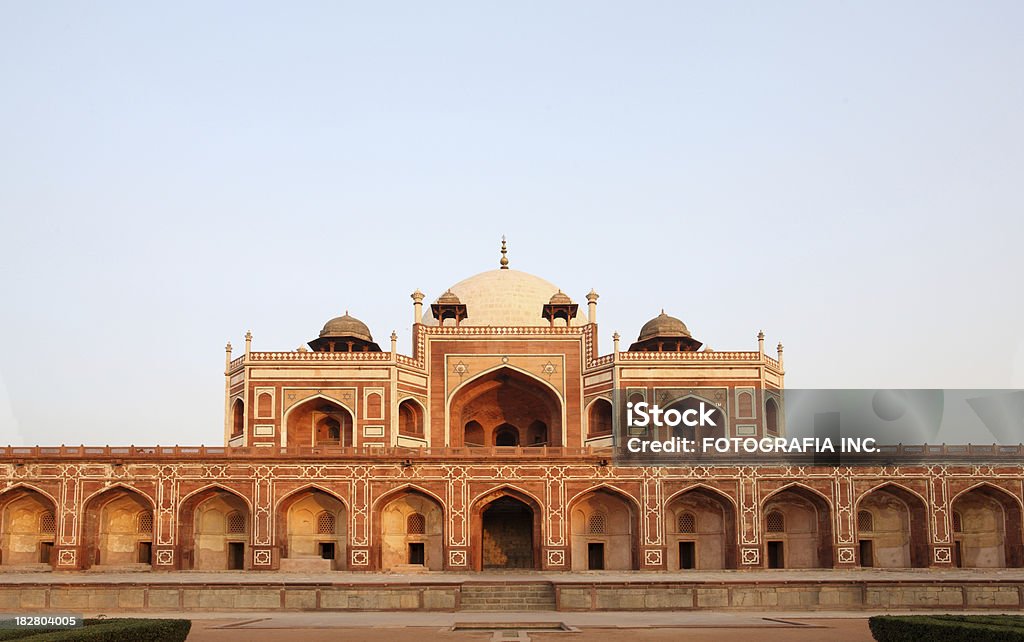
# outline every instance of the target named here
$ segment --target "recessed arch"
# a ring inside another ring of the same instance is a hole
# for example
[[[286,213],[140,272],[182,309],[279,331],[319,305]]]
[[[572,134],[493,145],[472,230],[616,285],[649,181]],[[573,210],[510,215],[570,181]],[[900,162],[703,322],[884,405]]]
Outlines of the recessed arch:
[[[722,490],[703,483],[693,483],[671,494],[663,503],[664,531],[667,544],[666,566],[669,571],[710,570],[736,568],[738,559],[737,528],[739,511],[735,500]],[[692,528],[680,528],[681,523],[691,524]],[[679,519],[689,513],[690,519]]]
[[[374,555],[380,570],[424,569],[441,571],[445,568],[444,541],[446,513],[443,501],[436,495],[414,484],[405,484],[382,495],[374,502],[372,511],[375,536]]]
[[[459,447],[479,441],[485,446],[500,446],[521,445],[527,447],[563,445],[566,437],[565,408],[563,397],[553,385],[534,375],[508,365],[487,370],[460,384],[449,396],[446,402],[446,438],[450,446]]]
[[[760,504],[762,529],[767,531],[767,515],[776,511],[782,514],[785,526],[784,531],[765,534],[765,556],[769,568],[829,568],[833,566],[833,544],[832,503],[824,494],[802,483],[794,482],[785,485],[766,496]]]
[[[274,506],[274,512],[276,513],[284,502],[290,498],[301,493],[312,490],[316,490],[329,495],[341,503],[347,511],[350,507],[348,500],[340,494],[318,483],[312,482],[304,485],[294,490],[288,492],[275,501]]]
[[[153,532],[139,532],[138,523],[140,514],[147,513],[155,519],[155,504],[149,495],[130,485],[119,482],[92,493],[83,501],[82,540],[84,551],[84,564],[86,568],[99,566],[109,569],[144,567],[152,568],[153,561],[152,554]]]
[[[540,553],[543,534],[543,504],[532,494],[515,486],[506,484],[488,490],[477,495],[471,504],[471,545],[474,570],[488,568],[530,568],[537,569],[541,567]]]
[[[586,423],[585,439],[611,436],[613,432],[614,405],[610,399],[599,395],[593,399],[584,407],[582,415],[585,419]]]
[[[954,561],[955,566],[982,568],[1016,568],[1024,565],[1024,518],[1021,499],[1006,489],[989,482],[979,482],[957,493],[950,501],[950,511],[960,514],[961,531],[953,533]]]
[[[874,486],[856,498],[852,513],[858,545],[858,563],[864,567],[901,568],[917,567],[922,568],[929,566],[928,504],[919,494],[901,484],[891,481],[885,481]]]
[[[178,509],[178,540],[181,544],[181,567],[205,570],[240,570],[249,567],[247,554],[254,512],[251,503],[244,494],[228,486],[213,482],[187,493],[180,501]],[[241,529],[236,531],[234,513],[239,516]]]
[[[282,417],[281,444],[287,447],[300,447],[332,446],[353,447],[357,444],[356,413],[350,405],[321,393],[317,393],[301,400],[289,407]],[[318,401],[321,406],[315,406]]]
[[[396,407],[398,411],[398,435],[407,436],[419,439],[427,439],[427,412],[425,406],[416,398],[412,396],[406,396],[398,400]]]
[[[594,570],[636,570],[639,561],[638,540],[640,529],[640,506],[628,493],[612,485],[601,483],[576,494],[566,504],[570,550],[569,566],[573,571]]]
[[[664,407],[665,412],[671,409],[679,410],[681,406],[686,408],[690,408],[704,404],[714,409],[721,422],[720,426],[713,427],[707,426],[700,426],[692,427],[681,424],[675,427],[665,426],[660,429],[652,426],[650,430],[655,431],[659,438],[668,438],[674,436],[698,440],[707,437],[729,437],[729,429],[728,398],[723,405],[713,401],[697,391],[691,391],[675,399],[670,400]]]
[[[295,571],[308,572],[342,570],[347,567],[348,549],[348,505],[339,495],[316,484],[307,484],[302,487],[288,493],[275,502],[274,515],[274,527],[275,539],[280,552],[280,567],[282,571]]]
[[[54,554],[57,526],[56,522],[57,506],[49,494],[29,484],[20,483],[4,490],[0,495],[0,563],[5,567],[22,567],[53,568],[55,563]]]

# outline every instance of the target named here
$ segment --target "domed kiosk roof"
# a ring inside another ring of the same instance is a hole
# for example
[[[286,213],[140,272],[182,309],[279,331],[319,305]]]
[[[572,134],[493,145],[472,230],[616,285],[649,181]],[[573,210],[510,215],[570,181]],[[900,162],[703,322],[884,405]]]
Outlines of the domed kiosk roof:
[[[474,275],[457,283],[449,288],[467,308],[467,318],[460,323],[464,326],[537,326],[548,325],[542,315],[544,308],[560,290],[557,286],[541,278],[528,273],[507,268],[499,268]],[[424,325],[439,325],[429,310],[421,317]],[[569,321],[571,326],[585,325],[585,320],[578,316]]]
[[[668,315],[662,310],[660,315],[652,319],[643,325],[639,334],[638,341],[643,341],[655,337],[690,337],[692,336],[685,324],[679,319]]]
[[[333,318],[326,323],[319,335],[321,337],[351,337],[367,341],[373,341],[369,328],[363,322],[356,318],[351,316],[347,313],[340,317]]]

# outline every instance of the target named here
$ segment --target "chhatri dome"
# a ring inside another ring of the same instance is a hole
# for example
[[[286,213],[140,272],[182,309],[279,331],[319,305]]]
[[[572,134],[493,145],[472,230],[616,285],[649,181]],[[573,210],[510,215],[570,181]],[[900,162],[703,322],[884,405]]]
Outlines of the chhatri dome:
[[[438,299],[436,303],[445,303],[444,299],[454,294],[462,305],[466,305],[466,318],[460,321],[460,326],[545,326],[550,323],[543,315],[544,309],[561,290],[555,285],[546,280],[528,273],[508,268],[506,243],[503,238],[500,268],[473,275],[453,285]],[[428,306],[422,317],[422,324],[435,326],[439,323]],[[570,322],[573,327],[587,324],[584,315],[577,314]],[[568,297],[562,293],[558,300],[564,297],[567,302]]]

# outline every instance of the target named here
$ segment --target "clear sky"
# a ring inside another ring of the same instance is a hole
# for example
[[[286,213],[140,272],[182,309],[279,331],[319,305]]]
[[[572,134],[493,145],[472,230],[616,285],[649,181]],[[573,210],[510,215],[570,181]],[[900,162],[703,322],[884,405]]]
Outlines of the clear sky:
[[[497,266],[500,235],[509,236],[511,266],[549,279],[579,302],[590,288],[598,290],[601,349],[607,353],[615,329],[628,341],[663,307],[715,350],[755,349],[758,329],[785,343],[788,387],[1024,387],[1024,257],[1024,2],[468,2],[462,3],[0,2],[0,20],[0,443],[221,443],[223,419],[223,345],[253,330],[256,350],[289,350],[315,337],[325,320],[349,310],[367,323],[381,345],[397,329],[400,351],[409,352],[411,293],[418,286],[431,300],[461,278]]]

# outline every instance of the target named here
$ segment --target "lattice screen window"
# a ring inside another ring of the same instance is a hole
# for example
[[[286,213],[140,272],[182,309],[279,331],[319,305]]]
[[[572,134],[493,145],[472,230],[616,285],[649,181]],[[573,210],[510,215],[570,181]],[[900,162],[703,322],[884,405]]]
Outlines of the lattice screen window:
[[[868,511],[862,510],[857,513],[857,527],[859,531],[873,531],[873,515]]]
[[[149,511],[143,511],[139,513],[137,523],[137,532],[142,533],[153,533],[153,513]]]
[[[595,513],[589,516],[587,528],[589,534],[604,534],[606,531],[606,519],[604,514],[600,513]]]
[[[677,524],[679,533],[697,533],[696,522],[696,516],[691,512],[683,512],[678,517],[678,522]]]
[[[962,533],[963,529],[962,516],[960,512],[954,511],[952,514],[952,529],[954,533]]]
[[[421,535],[425,534],[426,524],[424,515],[419,513],[412,513],[407,518],[407,534],[412,535]]]
[[[779,511],[771,511],[766,518],[766,531],[771,532],[780,533],[785,532],[785,519],[783,513]]]
[[[55,533],[56,528],[54,511],[46,511],[40,516],[39,527],[39,532],[49,534]]]
[[[240,512],[235,511],[228,514],[227,519],[227,533],[245,533],[245,522],[244,518]]]
[[[335,534],[336,530],[336,522],[335,515],[327,511],[321,511],[317,517],[317,534]]]

